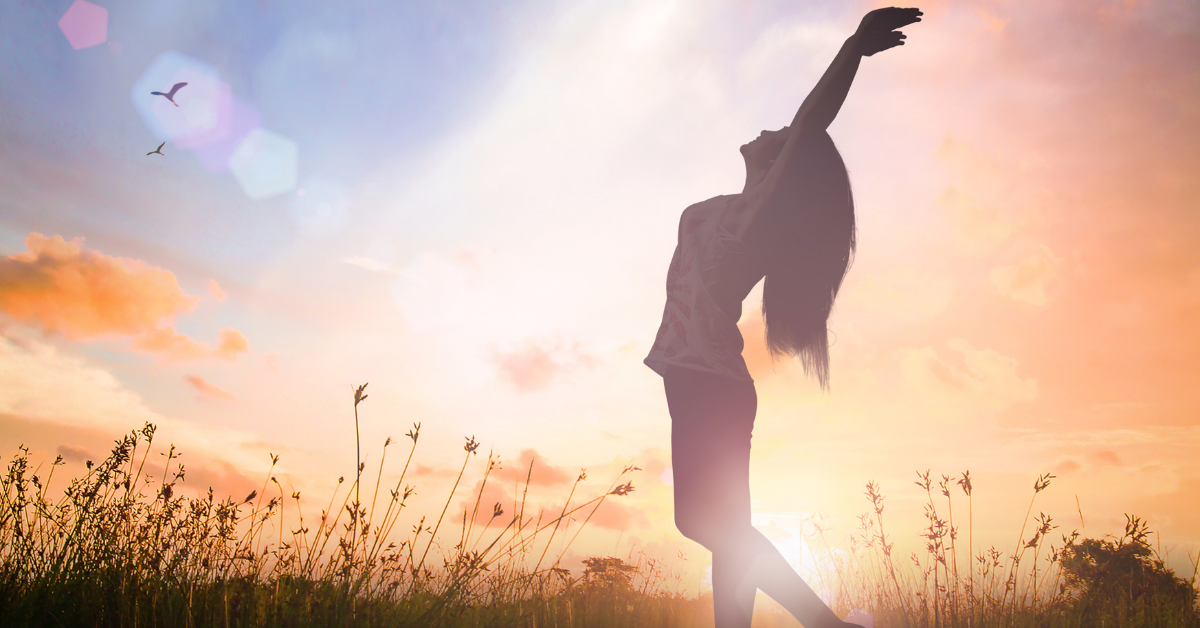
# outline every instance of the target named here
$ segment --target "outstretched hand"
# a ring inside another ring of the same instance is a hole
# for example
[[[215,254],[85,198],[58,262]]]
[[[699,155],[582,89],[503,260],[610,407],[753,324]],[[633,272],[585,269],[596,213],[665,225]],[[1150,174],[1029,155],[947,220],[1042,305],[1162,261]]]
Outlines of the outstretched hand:
[[[906,35],[896,29],[921,21],[922,12],[916,8],[898,8],[893,7],[878,9],[870,12],[863,18],[856,34],[859,40],[858,49],[861,55],[868,56],[898,46],[903,45]]]

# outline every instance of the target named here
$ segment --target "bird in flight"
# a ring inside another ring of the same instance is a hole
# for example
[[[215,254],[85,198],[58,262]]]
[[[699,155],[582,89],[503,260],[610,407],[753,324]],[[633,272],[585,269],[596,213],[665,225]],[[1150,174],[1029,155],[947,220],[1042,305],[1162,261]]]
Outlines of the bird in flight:
[[[187,82],[179,82],[174,85],[169,92],[165,93],[156,91],[150,93],[153,95],[158,95],[163,96],[173,104],[178,107],[179,105],[175,102],[173,98],[177,91],[188,84]]]
[[[165,155],[161,152],[161,148],[165,145],[165,141],[158,146],[155,150],[148,153],[147,152],[147,156],[149,155],[156,154]]]

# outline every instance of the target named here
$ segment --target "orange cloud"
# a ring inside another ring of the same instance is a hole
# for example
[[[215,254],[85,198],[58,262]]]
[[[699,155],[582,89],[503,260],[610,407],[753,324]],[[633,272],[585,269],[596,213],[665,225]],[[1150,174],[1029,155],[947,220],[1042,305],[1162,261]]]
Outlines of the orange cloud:
[[[234,398],[232,394],[208,382],[200,377],[192,375],[187,375],[183,378],[203,396],[208,397],[226,399]]]
[[[134,339],[131,344],[133,348],[143,351],[162,354],[169,359],[180,360],[213,357],[220,357],[231,360],[236,359],[237,355],[248,350],[248,343],[242,334],[235,329],[229,328],[221,330],[217,347],[210,348],[176,331],[173,327],[165,326],[150,331]]]
[[[70,339],[85,339],[108,335],[135,335],[131,347],[137,350],[164,354],[173,359],[216,357],[231,359],[248,350],[248,342],[237,329],[228,328],[221,330],[217,347],[209,348],[168,326],[161,325],[163,320],[194,308],[198,299],[184,293],[173,273],[138,260],[114,257],[84,248],[82,237],[67,241],[61,236],[48,237],[35,232],[25,238],[27,251],[0,258],[0,311],[20,321],[38,325],[47,332],[61,334]],[[219,285],[212,281],[209,290],[223,299]]]
[[[141,261],[113,257],[83,249],[81,237],[66,241],[60,236],[48,237],[32,232],[25,241],[28,251],[0,258],[0,310],[16,319],[40,325],[46,330],[74,339],[88,338],[110,334],[138,334],[154,328],[162,319],[193,308],[197,298],[184,294],[172,272],[150,266]]]
[[[500,378],[510,384],[519,391],[530,392],[544,389],[559,375],[580,367],[590,368],[596,366],[597,360],[582,350],[579,343],[565,347],[561,342],[549,343],[528,339],[523,346],[507,351],[494,350],[491,360],[497,367]]]
[[[225,328],[219,331],[219,344],[216,350],[216,355],[229,359],[235,359],[238,354],[247,351],[249,347],[248,342],[244,336],[238,330],[231,328]]]
[[[208,286],[210,294],[219,301],[223,301],[226,299],[226,295],[217,281],[214,279],[209,282]]]

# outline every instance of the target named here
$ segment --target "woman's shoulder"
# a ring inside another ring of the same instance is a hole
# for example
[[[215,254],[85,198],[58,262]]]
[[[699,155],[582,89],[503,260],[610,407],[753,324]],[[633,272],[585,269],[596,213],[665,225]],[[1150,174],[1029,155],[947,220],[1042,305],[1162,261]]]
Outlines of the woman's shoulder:
[[[684,211],[702,210],[706,209],[710,210],[723,208],[732,202],[736,202],[741,196],[741,194],[730,194],[728,195],[719,195],[693,204],[687,207]]]
[[[689,220],[702,221],[710,219],[721,220],[722,216],[733,212],[726,212],[727,208],[739,205],[741,200],[741,194],[732,194],[713,197],[693,204],[684,209],[681,215],[681,225]]]

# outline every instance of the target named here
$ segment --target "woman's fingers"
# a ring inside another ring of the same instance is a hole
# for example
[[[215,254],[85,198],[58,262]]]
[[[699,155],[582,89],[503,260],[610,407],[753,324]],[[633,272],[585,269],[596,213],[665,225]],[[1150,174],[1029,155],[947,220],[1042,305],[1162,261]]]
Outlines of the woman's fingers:
[[[921,21],[921,12],[917,9],[897,9],[882,16],[879,26],[880,30],[890,31]]]
[[[923,14],[918,8],[893,8],[874,9],[864,17],[860,29],[872,32],[887,32],[920,21]]]
[[[870,56],[876,53],[904,44],[905,34],[898,31],[892,31],[890,32],[876,32],[864,34],[860,44],[860,53],[866,56]]]

